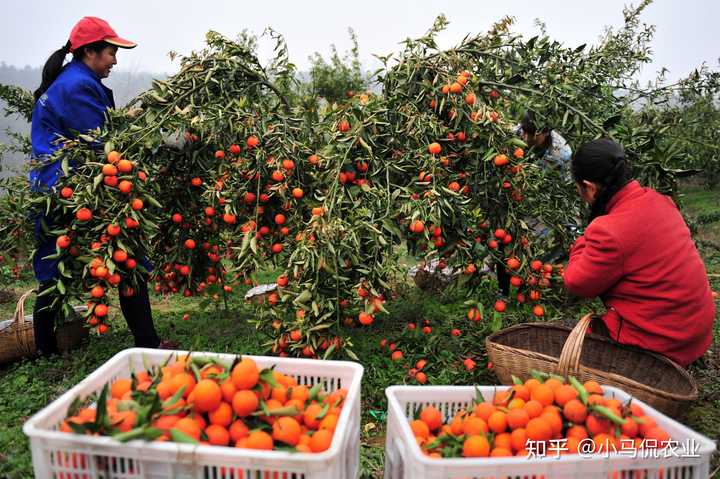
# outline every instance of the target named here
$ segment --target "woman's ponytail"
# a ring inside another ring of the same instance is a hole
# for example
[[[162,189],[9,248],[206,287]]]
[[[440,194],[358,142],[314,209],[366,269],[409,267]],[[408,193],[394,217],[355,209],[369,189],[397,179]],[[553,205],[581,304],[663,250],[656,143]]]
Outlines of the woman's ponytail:
[[[62,70],[63,65],[66,55],[70,52],[71,44],[69,40],[64,46],[51,54],[44,66],[42,72],[42,80],[40,85],[34,93],[34,99],[36,102],[47,90],[59,75]]]
[[[607,138],[601,138],[587,143],[581,147],[573,159],[571,167],[574,179],[578,183],[585,181],[596,183],[599,187],[598,193],[591,206],[589,221],[606,214],[607,206],[615,194],[623,188],[632,178],[630,166],[627,161],[623,147],[619,144]]]

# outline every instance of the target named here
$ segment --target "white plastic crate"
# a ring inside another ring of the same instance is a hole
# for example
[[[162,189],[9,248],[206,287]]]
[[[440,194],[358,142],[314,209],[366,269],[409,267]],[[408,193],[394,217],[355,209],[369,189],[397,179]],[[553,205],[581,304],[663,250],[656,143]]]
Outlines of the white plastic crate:
[[[78,435],[60,432],[57,427],[66,416],[68,408],[76,397],[84,397],[101,390],[104,384],[120,377],[129,377],[131,370],[144,369],[144,364],[157,365],[164,363],[170,354],[184,354],[188,352],[134,348],[120,352],[78,384],[28,420],[22,429],[30,439],[35,477],[45,479],[355,479],[359,469],[360,389],[363,367],[354,362],[248,356],[255,360],[260,368],[276,366],[276,370],[293,377],[301,384],[311,386],[320,383],[327,392],[347,387],[348,394],[338,422],[331,447],[325,452],[314,454],[251,450],[237,448],[136,440],[125,443],[120,443],[108,437]],[[235,355],[193,352],[193,357],[214,357],[230,365]]]
[[[715,449],[715,442],[697,433],[637,400],[632,400],[643,407],[644,411],[669,433],[672,439],[682,444],[678,448],[685,447],[685,440],[697,447],[691,457],[633,457],[622,452],[590,456],[566,455],[537,458],[516,457],[472,459],[467,458],[447,459],[430,458],[424,455],[417,444],[409,424],[415,410],[427,405],[438,407],[446,420],[471,404],[475,398],[476,390],[474,386],[393,386],[386,389],[388,401],[388,418],[385,454],[385,479],[566,479],[574,478],[593,479],[706,479],[709,475],[710,456]],[[505,390],[509,386],[481,386],[477,388],[486,400],[490,400],[496,391]],[[623,401],[630,399],[629,395],[614,387],[603,386],[606,397],[614,397]]]

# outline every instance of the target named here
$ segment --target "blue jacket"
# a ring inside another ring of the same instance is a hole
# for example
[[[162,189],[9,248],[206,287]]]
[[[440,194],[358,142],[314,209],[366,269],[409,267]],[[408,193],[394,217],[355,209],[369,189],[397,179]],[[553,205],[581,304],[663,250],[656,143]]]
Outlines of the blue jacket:
[[[62,173],[60,161],[49,161],[48,156],[61,147],[60,138],[74,138],[77,133],[84,133],[102,126],[105,122],[107,109],[115,107],[112,91],[101,83],[100,77],[81,61],[74,60],[65,66],[58,77],[36,103],[33,112],[31,134],[33,159],[42,163],[29,172],[30,187],[35,191],[47,191],[53,187]]]
[[[36,103],[33,111],[31,131],[32,155],[34,160],[41,163],[29,172],[30,187],[34,192],[50,193],[58,180],[62,175],[61,161],[48,158],[52,153],[61,147],[60,138],[74,138],[77,133],[83,133],[105,125],[107,108],[114,108],[114,100],[112,91],[103,85],[99,76],[82,62],[74,60],[66,65],[58,77]],[[32,262],[36,277],[41,282],[52,280],[57,276],[57,260],[42,259],[56,252],[55,238],[45,238],[42,232],[41,221],[45,221],[49,229],[53,228],[48,219],[39,214],[34,217],[37,250]]]

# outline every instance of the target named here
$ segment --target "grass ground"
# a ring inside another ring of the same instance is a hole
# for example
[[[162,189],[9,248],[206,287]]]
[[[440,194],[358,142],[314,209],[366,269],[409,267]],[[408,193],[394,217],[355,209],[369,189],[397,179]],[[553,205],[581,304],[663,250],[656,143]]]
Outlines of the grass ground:
[[[362,424],[361,477],[382,478],[384,439],[385,388],[393,384],[414,383],[406,371],[419,358],[428,358],[426,369],[431,384],[491,384],[497,381],[487,367],[483,339],[489,332],[488,324],[470,327],[465,317],[464,294],[460,292],[432,296],[408,287],[389,307],[390,314],[373,324],[372,334],[361,328],[349,331],[354,348],[365,369],[362,391],[363,420]],[[28,442],[21,430],[24,421],[119,351],[132,345],[132,339],[121,318],[114,318],[112,334],[88,339],[76,350],[48,360],[22,361],[0,368],[0,477],[15,478],[33,477]],[[262,354],[265,338],[246,321],[254,312],[238,299],[231,302],[229,311],[217,310],[200,311],[198,301],[179,297],[169,299],[153,298],[156,323],[162,337],[176,340],[184,349],[233,353]],[[715,290],[720,290],[720,203],[716,192],[708,192],[700,187],[684,185],[682,199],[683,209],[693,226]],[[720,324],[716,322],[714,348],[690,369],[700,385],[700,399],[689,408],[684,422],[692,428],[716,440],[720,439]],[[388,351],[380,348],[379,341],[384,338],[396,341],[407,357],[403,364],[391,362]],[[548,308],[547,320],[579,317],[580,309],[589,307],[581,303],[569,309]],[[434,330],[430,336],[406,330],[406,323],[427,320]],[[464,357],[474,357],[478,367],[470,373],[460,365]],[[0,319],[12,317],[13,303],[0,304]],[[12,285],[18,294],[34,285],[30,280]],[[462,329],[463,335],[455,337],[449,333],[452,328]],[[184,313],[190,313],[189,321],[181,320]],[[720,463],[717,454],[712,467],[717,467]]]

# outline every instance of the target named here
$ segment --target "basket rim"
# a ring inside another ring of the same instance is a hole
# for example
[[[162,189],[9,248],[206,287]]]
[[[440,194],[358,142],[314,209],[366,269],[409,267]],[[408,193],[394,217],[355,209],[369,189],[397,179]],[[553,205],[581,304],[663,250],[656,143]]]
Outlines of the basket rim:
[[[687,371],[665,356],[651,351],[640,351],[630,346],[613,342],[606,338],[591,333],[587,335],[591,340],[602,342],[611,347],[629,350],[652,356],[659,360],[676,371],[685,379],[691,387],[691,391],[687,394],[680,394],[646,385],[621,374],[612,373],[580,364],[580,368],[588,371],[612,374],[616,377],[621,377],[628,386],[643,390],[650,393],[659,394],[664,398],[685,401],[693,401],[698,399],[699,393],[697,382]],[[522,323],[505,328],[486,337],[485,344],[489,355],[490,349],[512,351],[519,352],[527,356],[535,356],[557,364],[560,360],[558,358],[534,351],[505,345],[496,340],[502,336],[513,333],[519,330],[532,328],[561,330],[569,332],[573,329],[563,325],[541,323]]]
[[[53,441],[90,449],[96,454],[103,450],[126,451],[130,450],[144,456],[147,451],[154,451],[188,457],[194,457],[198,454],[209,454],[216,453],[233,459],[255,461],[282,461],[294,464],[325,463],[337,459],[341,452],[343,438],[353,432],[349,430],[350,415],[356,399],[360,401],[360,385],[364,370],[362,364],[351,361],[325,360],[316,360],[304,358],[283,358],[270,356],[240,355],[264,362],[272,361],[274,366],[285,364],[311,364],[316,365],[320,363],[352,370],[354,378],[347,387],[348,391],[347,397],[348,407],[344,407],[338,420],[338,426],[330,448],[324,452],[308,454],[279,451],[264,451],[239,448],[199,445],[169,442],[163,443],[135,440],[121,443],[108,436],[86,436],[49,430],[37,424],[53,412],[50,406],[69,401],[82,394],[83,388],[99,379],[105,384],[105,379],[118,362],[128,360],[136,355],[165,353],[169,356],[190,354],[202,357],[213,357],[219,359],[228,359],[239,355],[227,353],[175,350],[163,350],[143,348],[128,348],[117,353],[74,386],[30,417],[23,425],[23,432],[30,440]]]

